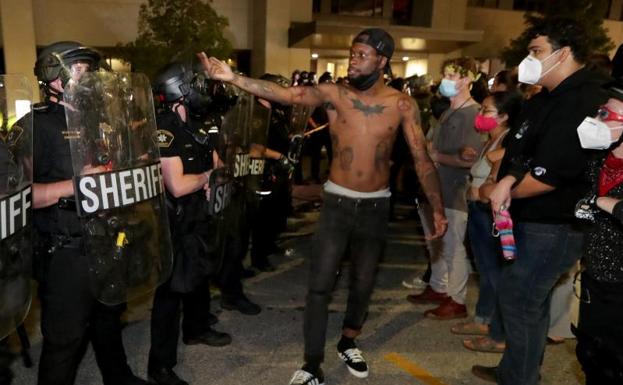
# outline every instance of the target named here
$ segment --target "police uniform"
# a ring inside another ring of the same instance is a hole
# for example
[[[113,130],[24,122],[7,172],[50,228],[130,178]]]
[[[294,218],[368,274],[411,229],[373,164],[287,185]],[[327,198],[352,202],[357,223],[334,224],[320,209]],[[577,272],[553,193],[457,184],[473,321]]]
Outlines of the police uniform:
[[[228,310],[236,310],[248,315],[255,315],[261,312],[261,307],[251,301],[246,297],[242,283],[243,271],[243,266],[242,262],[245,257],[249,247],[250,227],[254,210],[257,206],[257,196],[255,190],[258,186],[258,179],[262,177],[256,173],[264,167],[251,166],[262,164],[264,160],[250,157],[249,151],[250,145],[240,143],[241,148],[237,148],[236,163],[234,167],[234,188],[229,209],[231,222],[227,227],[224,246],[223,264],[219,274],[219,283],[221,291],[221,308]],[[249,142],[253,144],[264,145],[266,137],[261,132],[266,125],[259,124],[254,130],[247,132]],[[261,111],[266,107],[256,104],[258,115],[268,117],[268,111]]]
[[[279,233],[286,229],[287,221],[287,216],[290,210],[290,203],[291,197],[288,170],[285,170],[278,160],[266,159],[265,178],[271,181],[271,194],[262,198],[252,219],[252,233],[251,264],[261,270],[270,269],[269,255],[278,251],[276,244]],[[273,108],[268,132],[267,147],[282,154],[287,154],[289,149],[288,125],[286,111],[279,107]]]
[[[201,336],[210,330],[209,326],[214,316],[210,314],[210,290],[208,276],[218,267],[211,257],[214,252],[210,238],[212,233],[204,189],[175,199],[167,190],[167,202],[175,260],[172,277],[157,289],[154,299],[151,324],[151,347],[149,355],[148,372],[152,374],[163,369],[172,369],[177,363],[177,346],[179,334],[180,305],[183,305],[184,315],[182,325],[183,339],[185,343]],[[205,137],[200,138],[196,137],[200,123],[193,120],[186,126],[173,111],[168,110],[157,114],[157,140],[162,158],[177,157],[181,159],[184,174],[200,174],[213,168],[212,148],[209,143],[200,143]]]
[[[92,294],[87,259],[84,255],[81,228],[74,203],[62,200],[58,204],[33,210],[33,221],[39,240],[35,260],[35,277],[39,282],[39,294],[41,301],[41,326],[43,341],[38,380],[39,385],[73,385],[79,364],[85,352],[87,344],[91,341],[105,385],[133,384],[145,383],[134,376],[127,362],[122,342],[120,316],[126,305],[107,306],[99,302]],[[52,183],[72,179],[73,174],[70,148],[67,133],[65,110],[61,105],[50,102],[34,106],[33,112],[33,182],[43,184]]]

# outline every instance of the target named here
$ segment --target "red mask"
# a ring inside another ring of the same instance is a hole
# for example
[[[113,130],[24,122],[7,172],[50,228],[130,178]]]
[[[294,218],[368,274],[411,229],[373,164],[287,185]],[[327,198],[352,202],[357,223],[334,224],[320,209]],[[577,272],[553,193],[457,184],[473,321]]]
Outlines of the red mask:
[[[485,115],[478,114],[475,119],[474,124],[475,129],[480,133],[487,133],[491,131],[496,128],[498,124],[495,118],[489,117],[483,116]]]

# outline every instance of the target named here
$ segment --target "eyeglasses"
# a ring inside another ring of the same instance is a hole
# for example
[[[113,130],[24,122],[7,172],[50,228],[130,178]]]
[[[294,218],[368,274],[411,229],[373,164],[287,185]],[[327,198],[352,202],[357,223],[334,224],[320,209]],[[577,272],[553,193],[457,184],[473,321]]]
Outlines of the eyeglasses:
[[[597,113],[597,117],[602,121],[614,121],[623,122],[623,115],[619,114],[616,113],[606,107],[606,105],[602,105],[598,110]]]

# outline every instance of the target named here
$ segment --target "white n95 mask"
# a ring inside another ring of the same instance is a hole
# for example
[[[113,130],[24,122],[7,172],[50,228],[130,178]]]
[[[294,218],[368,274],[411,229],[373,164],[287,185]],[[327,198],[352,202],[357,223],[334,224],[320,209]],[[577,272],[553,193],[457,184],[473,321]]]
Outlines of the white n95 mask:
[[[579,139],[582,147],[586,149],[604,150],[609,148],[612,144],[614,142],[611,137],[611,131],[617,129],[623,128],[623,125],[613,127],[609,127],[606,123],[592,117],[586,117],[582,123],[577,128]]]

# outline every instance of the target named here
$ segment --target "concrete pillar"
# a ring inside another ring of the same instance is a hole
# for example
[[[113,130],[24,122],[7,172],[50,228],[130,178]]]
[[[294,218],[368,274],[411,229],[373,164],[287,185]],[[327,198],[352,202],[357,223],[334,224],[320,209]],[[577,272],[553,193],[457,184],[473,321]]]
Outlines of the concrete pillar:
[[[433,0],[432,21],[431,26],[432,28],[447,29],[463,29],[466,22],[467,0]]]
[[[393,17],[393,0],[383,0],[383,8],[382,6],[383,19],[391,20]]]
[[[442,67],[441,69],[443,63],[446,59],[446,55],[442,54],[429,54],[428,57],[428,67],[427,65],[428,72],[433,78],[436,81],[440,80],[442,76]]]
[[[499,4],[498,8],[500,9],[509,10],[513,10],[513,0],[499,0]]]
[[[620,20],[622,15],[623,9],[623,0],[612,0],[610,9],[608,15],[608,19],[615,20]]]
[[[253,2],[252,24],[253,37],[252,66],[251,75],[255,77],[260,76],[265,72],[280,74],[289,78],[294,69],[309,70],[311,54],[309,49],[288,49],[288,30],[292,21],[307,22],[312,21],[312,0],[257,0]]]
[[[325,14],[330,14],[331,12],[331,5],[332,1],[330,0],[321,0],[320,7],[320,13]]]
[[[35,101],[39,101],[39,94],[37,82],[33,73],[33,69],[36,58],[36,44],[32,0],[0,0],[0,12],[2,32],[2,38],[4,54],[6,73],[11,74],[21,74],[26,76],[32,82],[33,97]]]

